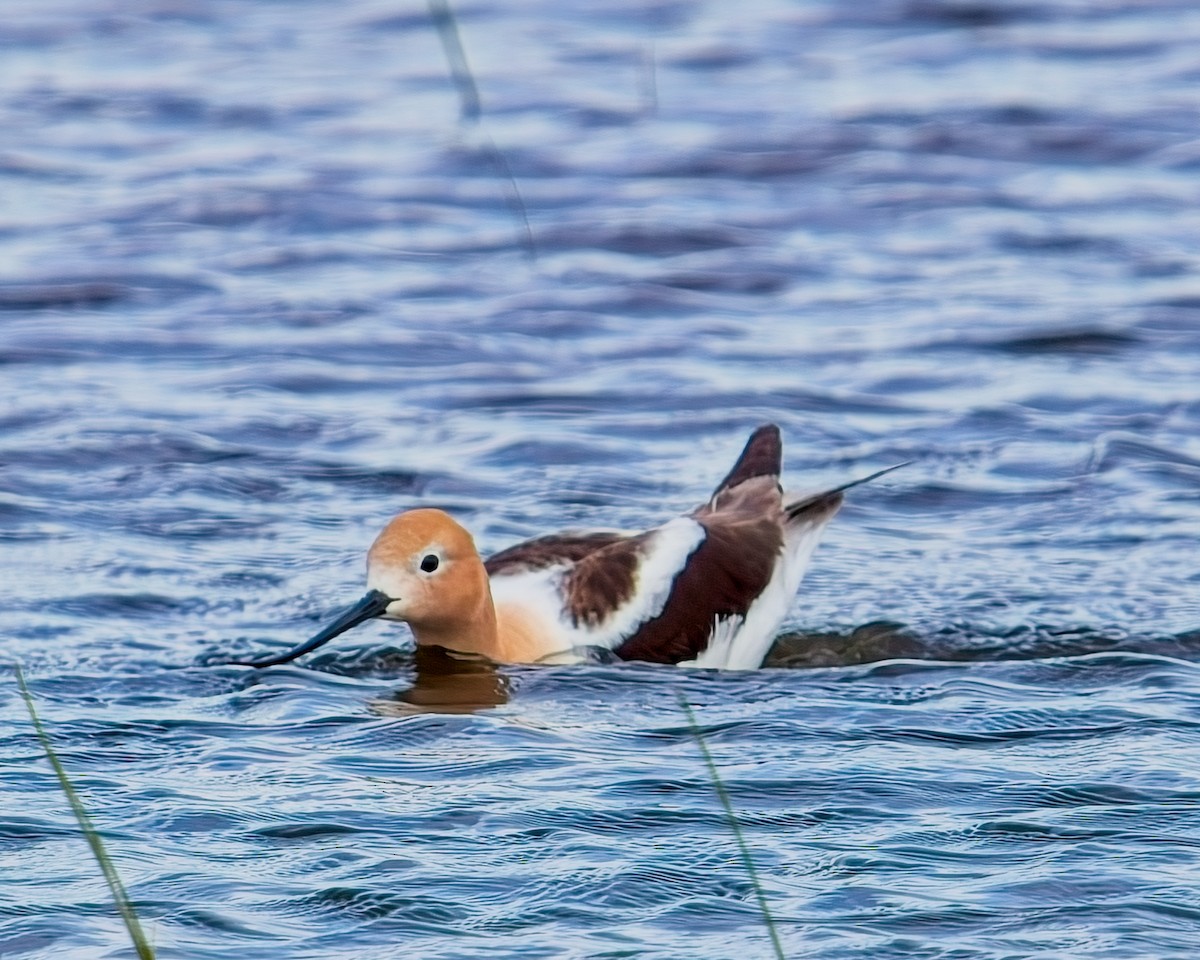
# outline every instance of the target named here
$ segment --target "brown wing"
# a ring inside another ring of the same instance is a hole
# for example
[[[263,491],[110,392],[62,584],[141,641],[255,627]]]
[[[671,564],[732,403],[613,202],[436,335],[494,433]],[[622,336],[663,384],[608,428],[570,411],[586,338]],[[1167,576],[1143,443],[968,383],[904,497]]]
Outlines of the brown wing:
[[[550,535],[525,541],[494,554],[485,561],[485,568],[490,576],[501,574],[510,574],[562,565],[572,565],[598,550],[628,539],[627,535],[610,531],[573,534]]]
[[[637,536],[623,537],[596,550],[584,557],[567,573],[563,584],[567,610],[576,626],[586,625],[594,627],[604,623],[632,598],[636,586],[638,568],[643,558],[643,551],[653,534],[643,534]]]

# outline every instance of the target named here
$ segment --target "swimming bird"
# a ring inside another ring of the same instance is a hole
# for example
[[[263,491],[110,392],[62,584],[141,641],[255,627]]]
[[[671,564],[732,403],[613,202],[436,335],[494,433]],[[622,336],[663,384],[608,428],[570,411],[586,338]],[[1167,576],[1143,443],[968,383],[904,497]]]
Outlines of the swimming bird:
[[[621,659],[731,669],[759,667],[792,601],[824,529],[842,504],[844,491],[897,468],[891,467],[850,483],[804,496],[785,495],[780,484],[782,446],[779,427],[768,423],[754,431],[735,464],[707,501],[688,513],[642,533],[597,532],[552,534],[520,543],[482,560],[469,533],[443,510],[425,508],[406,510],[388,523],[368,551],[366,595],[306,643],[278,657],[231,662],[260,668],[289,662],[370,618],[406,621],[417,643],[509,663],[556,662],[597,646]]]

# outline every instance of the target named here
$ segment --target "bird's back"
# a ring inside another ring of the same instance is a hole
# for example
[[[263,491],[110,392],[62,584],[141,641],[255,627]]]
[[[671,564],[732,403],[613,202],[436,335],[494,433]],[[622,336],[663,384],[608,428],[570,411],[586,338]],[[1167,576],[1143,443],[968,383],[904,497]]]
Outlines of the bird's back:
[[[486,561],[498,612],[507,609],[536,619],[560,638],[561,649],[596,646],[614,651],[622,659],[721,667],[758,667],[790,603],[811,550],[808,536],[792,537],[779,482],[781,446],[778,428],[769,424],[756,430],[731,470],[706,502],[691,513],[642,534],[592,533],[542,537],[505,550]]]

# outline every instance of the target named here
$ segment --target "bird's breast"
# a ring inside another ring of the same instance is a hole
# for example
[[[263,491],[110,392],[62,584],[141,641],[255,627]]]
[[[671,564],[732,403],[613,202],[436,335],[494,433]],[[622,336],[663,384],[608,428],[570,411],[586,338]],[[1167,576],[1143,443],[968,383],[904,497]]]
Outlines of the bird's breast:
[[[511,663],[533,663],[570,649],[572,644],[558,624],[541,609],[515,601],[496,603],[497,632],[499,649],[494,659]]]

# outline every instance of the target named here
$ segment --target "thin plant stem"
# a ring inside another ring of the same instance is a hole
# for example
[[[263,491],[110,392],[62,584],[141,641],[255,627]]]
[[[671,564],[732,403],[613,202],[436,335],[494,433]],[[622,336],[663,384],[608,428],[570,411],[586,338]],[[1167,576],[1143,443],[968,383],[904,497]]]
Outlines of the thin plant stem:
[[[461,123],[479,125],[484,141],[484,150],[502,180],[507,183],[506,203],[521,226],[521,246],[531,261],[537,261],[537,250],[524,200],[507,158],[482,126],[482,103],[477,84],[467,58],[454,12],[449,0],[427,0],[431,18],[442,44],[452,80],[459,96]]]
[[[776,957],[780,960],[785,960],[785,954],[761,883],[750,851],[727,790],[720,776],[715,762],[706,742],[691,706],[681,691],[677,695],[681,707],[685,714],[704,761],[711,781],[738,847],[743,865],[753,887]]]
[[[529,221],[526,207],[516,179],[506,156],[495,143],[489,134],[485,134],[487,152],[508,185],[505,199],[510,211],[520,223],[521,231],[520,237],[523,249],[530,261],[537,261],[537,247]]]
[[[460,103],[460,118],[465,122],[476,122],[481,118],[482,110],[480,95],[461,40],[456,18],[448,0],[427,0],[430,13],[442,44],[450,68],[451,76],[459,95]]]
[[[19,664],[15,668],[17,682],[42,748],[55,773],[83,834],[111,892],[117,908],[140,960],[154,960],[155,953],[139,922],[135,909],[121,881],[114,864],[103,844],[102,838],[92,822],[54,749],[37,713],[32,695],[29,690]]]

